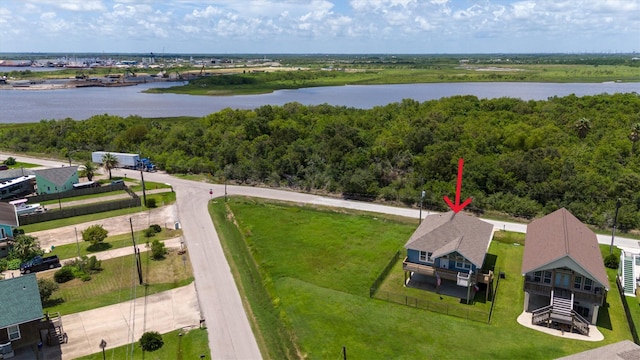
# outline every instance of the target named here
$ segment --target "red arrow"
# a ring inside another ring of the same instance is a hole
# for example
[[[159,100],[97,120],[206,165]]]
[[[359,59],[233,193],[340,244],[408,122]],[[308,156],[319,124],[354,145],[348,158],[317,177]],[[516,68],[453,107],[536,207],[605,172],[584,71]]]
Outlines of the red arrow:
[[[463,166],[464,162],[463,158],[460,158],[459,161],[458,166],[457,183],[456,187],[455,206],[448,197],[449,196],[444,196],[444,200],[453,211],[457,213],[465,208],[473,200],[470,198],[466,199],[461,205],[460,202],[460,195],[461,191],[462,181]]]

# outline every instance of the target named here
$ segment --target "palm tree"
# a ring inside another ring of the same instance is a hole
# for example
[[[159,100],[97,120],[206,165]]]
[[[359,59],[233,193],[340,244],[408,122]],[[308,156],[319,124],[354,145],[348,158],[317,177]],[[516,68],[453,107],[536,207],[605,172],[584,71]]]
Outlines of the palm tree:
[[[110,153],[105,153],[102,158],[102,162],[104,167],[108,170],[109,174],[109,178],[111,181],[112,177],[111,170],[112,169],[116,168],[119,164],[118,160],[115,156]]]
[[[640,123],[634,123],[631,129],[631,133],[629,134],[629,138],[632,142],[632,153],[636,153],[635,152],[636,143],[640,140]]]
[[[589,132],[591,128],[591,122],[589,119],[585,118],[580,118],[575,124],[575,128],[580,139],[581,138],[582,139],[586,137]]]
[[[89,160],[83,163],[84,170],[83,168],[82,172],[83,176],[87,177],[88,181],[92,181],[93,177],[94,177],[95,173],[98,169],[95,165],[91,160]]]

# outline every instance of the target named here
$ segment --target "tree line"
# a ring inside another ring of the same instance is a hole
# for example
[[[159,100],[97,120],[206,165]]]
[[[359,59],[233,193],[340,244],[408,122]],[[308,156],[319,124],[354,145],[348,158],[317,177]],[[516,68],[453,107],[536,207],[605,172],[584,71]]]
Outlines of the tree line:
[[[624,231],[640,227],[640,156],[637,142],[640,138],[640,96],[636,93],[554,97],[541,101],[525,101],[513,98],[481,99],[474,96],[458,96],[422,102],[408,99],[367,110],[327,105],[307,106],[297,103],[243,110],[226,109],[200,118],[147,119],[133,116],[127,118],[105,114],[82,121],[65,120],[46,120],[31,124],[9,125],[0,128],[0,141],[5,150],[20,152],[49,153],[78,160],[89,159],[91,151],[135,152],[152,159],[159,168],[171,173],[205,173],[218,180],[246,184],[263,184],[297,190],[336,194],[356,198],[417,206],[422,201],[425,207],[434,210],[446,210],[443,195],[452,197],[455,193],[458,158],[465,160],[462,196],[474,198],[468,209],[476,212],[496,211],[530,219],[565,207],[583,221],[602,228],[611,228],[617,199],[621,200],[617,226]]]

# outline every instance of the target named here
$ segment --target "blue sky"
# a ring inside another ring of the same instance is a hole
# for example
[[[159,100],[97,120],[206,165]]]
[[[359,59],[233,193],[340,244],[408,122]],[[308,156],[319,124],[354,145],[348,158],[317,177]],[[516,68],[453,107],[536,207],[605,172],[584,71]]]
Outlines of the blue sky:
[[[640,52],[640,0],[403,0],[225,0],[0,0],[0,52],[16,52],[195,53],[218,54],[249,53],[420,53],[461,53]]]

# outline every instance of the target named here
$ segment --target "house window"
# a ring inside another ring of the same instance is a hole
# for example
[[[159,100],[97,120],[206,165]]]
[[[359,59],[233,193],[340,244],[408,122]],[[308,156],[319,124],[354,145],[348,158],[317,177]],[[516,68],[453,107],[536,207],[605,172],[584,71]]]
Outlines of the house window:
[[[583,289],[587,291],[591,291],[592,290],[593,282],[591,279],[587,278],[585,278],[584,281],[584,287]]]
[[[420,251],[420,253],[419,260],[422,262],[433,263],[432,252]]]
[[[582,284],[582,277],[576,275],[574,281],[574,288],[576,289],[580,289]]]
[[[17,340],[21,338],[19,327],[18,325],[12,325],[14,326],[10,326],[7,328],[8,336],[9,340],[12,341]]]
[[[550,271],[545,271],[544,274],[543,282],[547,284],[551,284],[551,280],[552,274]]]
[[[540,282],[542,277],[542,271],[538,271],[534,272],[534,282]]]
[[[456,261],[456,268],[461,269],[471,269],[471,264],[465,261]]]

